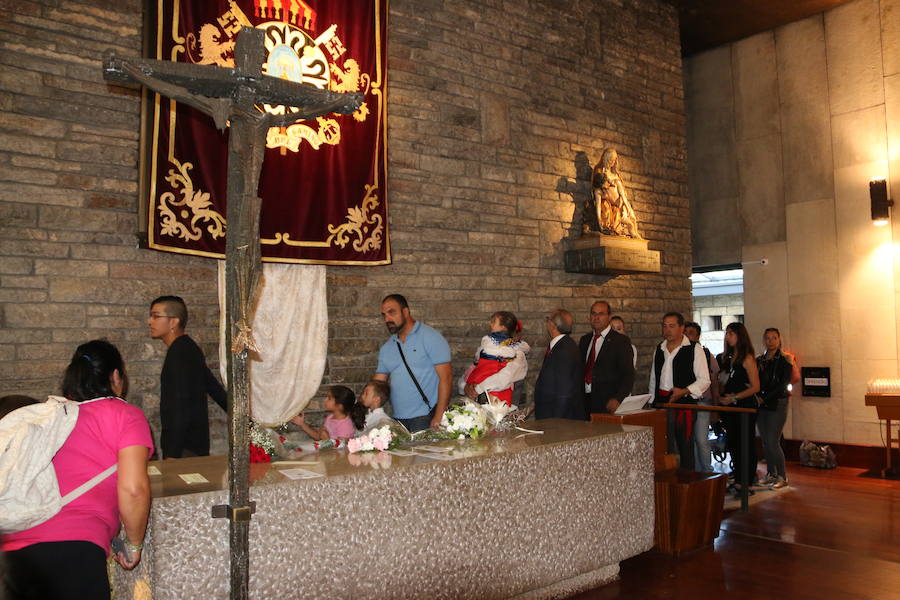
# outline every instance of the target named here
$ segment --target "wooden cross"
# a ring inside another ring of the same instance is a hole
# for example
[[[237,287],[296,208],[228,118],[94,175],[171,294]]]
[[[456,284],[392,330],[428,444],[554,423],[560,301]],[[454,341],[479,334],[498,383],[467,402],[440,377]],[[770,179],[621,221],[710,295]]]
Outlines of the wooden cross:
[[[227,193],[226,284],[226,322],[232,324],[226,331],[226,342],[231,351],[227,355],[229,414],[229,506],[213,508],[214,515],[230,519],[231,599],[248,598],[249,554],[249,522],[253,509],[249,500],[249,401],[248,350],[257,350],[250,327],[252,321],[251,306],[260,273],[259,215],[261,203],[257,190],[268,130],[331,113],[350,114],[359,108],[363,98],[360,93],[342,94],[264,75],[261,68],[265,56],[263,30],[244,27],[238,35],[234,51],[236,68],[228,68],[144,59],[122,59],[109,52],[104,62],[104,76],[107,80],[139,84],[210,115],[219,129],[230,126]],[[297,107],[300,111],[277,115],[267,114],[256,107],[264,104]]]

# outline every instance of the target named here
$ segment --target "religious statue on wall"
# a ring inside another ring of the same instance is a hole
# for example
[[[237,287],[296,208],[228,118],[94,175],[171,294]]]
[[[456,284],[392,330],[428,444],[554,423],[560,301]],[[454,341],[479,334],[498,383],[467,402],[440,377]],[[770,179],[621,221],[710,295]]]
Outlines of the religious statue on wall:
[[[593,201],[593,208],[596,214],[596,222],[586,210],[583,228],[585,233],[597,227],[596,231],[602,234],[642,239],[638,231],[637,219],[626,192],[623,180],[618,171],[618,155],[615,149],[607,148],[594,168],[591,182]]]
[[[626,191],[624,180],[619,172],[619,159],[617,151],[607,147],[591,172],[590,194],[584,194],[581,233],[579,237],[570,240],[564,259],[566,272],[605,275],[615,275],[637,273],[660,273],[660,251],[649,249],[649,240],[642,237],[638,230],[637,218]],[[583,181],[587,175],[581,171],[578,178]],[[586,163],[588,159],[580,152],[581,160]],[[576,156],[576,169],[581,164]],[[586,191],[587,185],[580,189]]]

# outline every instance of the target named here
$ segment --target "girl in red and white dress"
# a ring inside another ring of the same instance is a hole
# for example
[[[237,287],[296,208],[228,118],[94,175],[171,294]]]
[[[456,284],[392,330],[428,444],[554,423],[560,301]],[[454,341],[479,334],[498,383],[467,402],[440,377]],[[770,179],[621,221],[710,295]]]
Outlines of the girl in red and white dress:
[[[515,383],[524,379],[527,373],[526,355],[530,350],[530,346],[520,338],[522,326],[513,313],[506,311],[498,311],[490,317],[490,333],[482,338],[481,343],[476,353],[474,366],[467,370],[459,382],[460,393],[474,400],[481,394],[487,394],[505,402],[507,406],[512,406],[513,387]]]

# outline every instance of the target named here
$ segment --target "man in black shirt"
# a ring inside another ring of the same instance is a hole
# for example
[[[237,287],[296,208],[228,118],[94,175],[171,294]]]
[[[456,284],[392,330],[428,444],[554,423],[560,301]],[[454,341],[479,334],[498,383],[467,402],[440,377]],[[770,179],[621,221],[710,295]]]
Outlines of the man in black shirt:
[[[227,394],[209,370],[202,350],[184,331],[188,317],[186,306],[182,298],[175,296],[161,296],[151,303],[148,321],[151,337],[162,341],[168,347],[161,374],[160,401],[160,415],[161,423],[160,446],[164,459],[191,456],[205,456],[209,454],[209,431],[207,405],[207,393],[227,412]]]

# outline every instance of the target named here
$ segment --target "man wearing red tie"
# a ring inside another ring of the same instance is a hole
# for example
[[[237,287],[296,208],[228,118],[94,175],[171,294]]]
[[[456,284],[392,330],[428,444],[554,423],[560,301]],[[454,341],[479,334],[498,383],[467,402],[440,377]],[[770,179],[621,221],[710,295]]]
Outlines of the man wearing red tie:
[[[586,406],[589,413],[614,413],[623,399],[631,394],[635,376],[632,345],[629,337],[614,330],[610,327],[611,307],[607,301],[597,301],[592,304],[590,311],[590,321],[593,332],[583,335],[579,343],[579,350],[585,366],[583,376]]]
[[[550,339],[546,353],[535,385],[534,396],[535,415],[537,419],[550,418],[563,418],[584,420],[586,414],[581,391],[581,376],[583,365],[576,343],[569,335],[573,328],[573,317],[567,310],[559,309],[545,317],[547,331]]]

